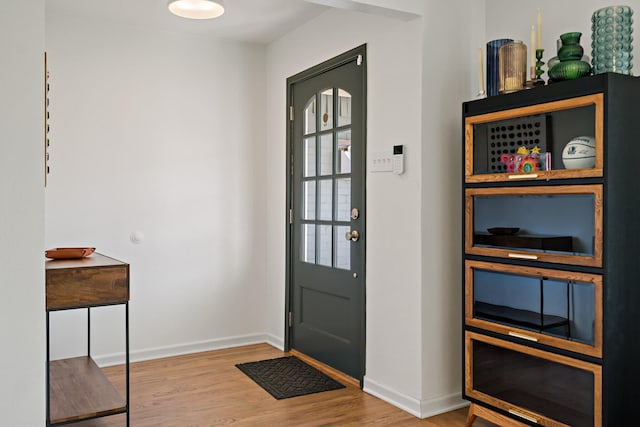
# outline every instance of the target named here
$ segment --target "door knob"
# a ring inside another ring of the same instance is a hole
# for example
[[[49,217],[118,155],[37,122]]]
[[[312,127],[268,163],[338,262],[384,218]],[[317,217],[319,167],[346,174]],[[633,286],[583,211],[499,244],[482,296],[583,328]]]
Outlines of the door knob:
[[[350,240],[354,242],[358,240],[360,236],[359,232],[357,230],[354,230],[346,232],[345,236],[346,240]]]

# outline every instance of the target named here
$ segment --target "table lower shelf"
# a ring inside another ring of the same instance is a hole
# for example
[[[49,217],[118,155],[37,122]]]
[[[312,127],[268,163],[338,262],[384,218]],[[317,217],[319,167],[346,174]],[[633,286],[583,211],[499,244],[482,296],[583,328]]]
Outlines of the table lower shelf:
[[[120,393],[91,358],[87,356],[58,360],[50,362],[50,420],[51,424],[70,422],[127,412],[127,403]]]

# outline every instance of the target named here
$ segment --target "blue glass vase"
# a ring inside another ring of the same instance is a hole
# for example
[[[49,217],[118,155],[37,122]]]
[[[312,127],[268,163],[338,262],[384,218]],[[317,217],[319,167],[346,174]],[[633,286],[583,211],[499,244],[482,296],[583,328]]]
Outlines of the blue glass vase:
[[[487,96],[494,96],[499,94],[499,51],[500,47],[509,42],[514,41],[511,39],[497,39],[488,42],[486,47],[487,63],[487,71],[486,75],[487,85]]]

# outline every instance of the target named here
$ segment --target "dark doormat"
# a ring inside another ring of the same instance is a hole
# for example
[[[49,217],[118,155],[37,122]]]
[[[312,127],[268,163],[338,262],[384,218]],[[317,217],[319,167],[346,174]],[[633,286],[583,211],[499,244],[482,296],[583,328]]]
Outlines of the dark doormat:
[[[234,365],[237,367],[276,399],[283,399],[315,393],[343,388],[344,385],[334,380],[320,371],[297,358],[293,356],[284,357]]]

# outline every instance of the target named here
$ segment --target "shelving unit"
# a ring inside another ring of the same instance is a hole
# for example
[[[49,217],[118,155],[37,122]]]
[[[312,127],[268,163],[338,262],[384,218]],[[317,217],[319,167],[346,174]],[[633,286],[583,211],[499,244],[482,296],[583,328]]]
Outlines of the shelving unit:
[[[129,293],[129,265],[125,263],[95,252],[87,258],[47,261],[45,265],[46,281],[47,378],[47,426],[60,425],[122,413],[126,413],[126,425],[129,426],[129,313],[128,309]],[[91,358],[91,308],[111,305],[125,305],[125,392],[123,396]],[[87,313],[87,356],[50,361],[50,313],[55,311],[85,309]]]
[[[618,427],[636,418],[637,380],[640,376],[640,286],[636,286],[640,276],[640,220],[640,191],[637,192],[640,124],[637,102],[640,97],[640,78],[606,73],[463,103],[463,256],[463,397],[471,402],[467,427],[479,416],[503,426],[527,426]],[[519,146],[537,146],[551,158],[550,169],[508,172],[500,163],[503,154],[514,155]],[[562,160],[563,148],[570,140],[583,135],[595,138],[593,166],[567,170]],[[487,229],[521,230],[514,236],[486,234]]]

